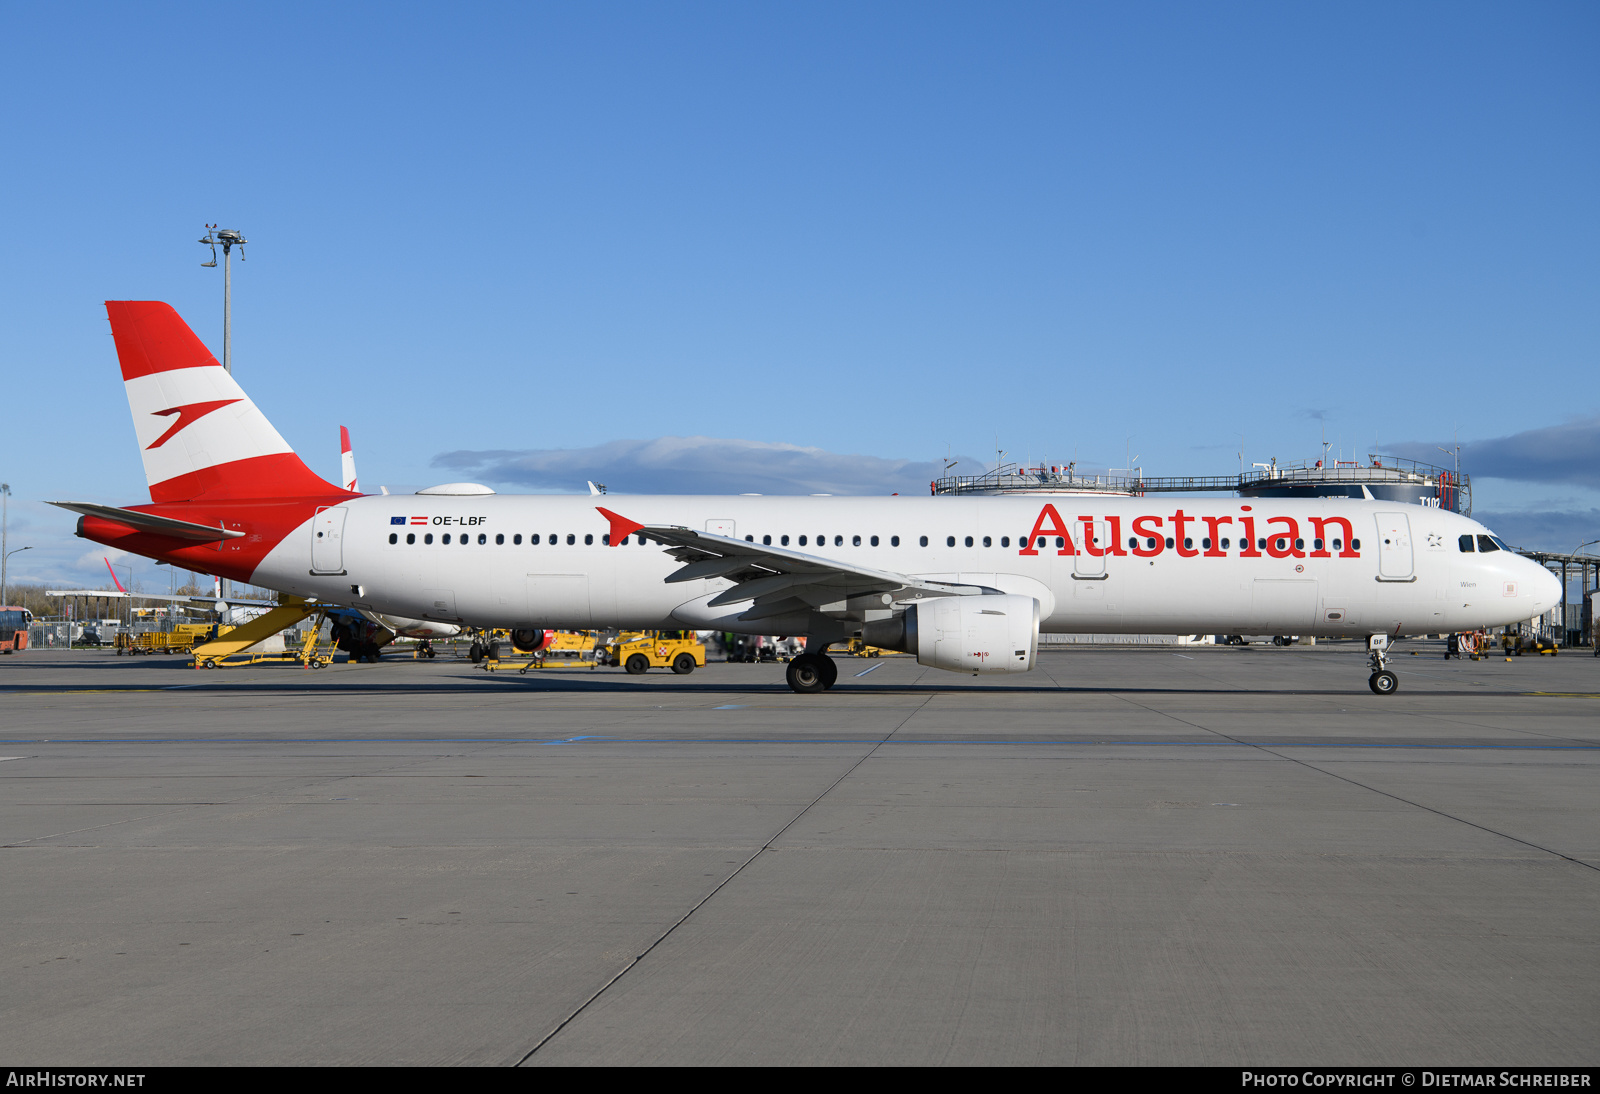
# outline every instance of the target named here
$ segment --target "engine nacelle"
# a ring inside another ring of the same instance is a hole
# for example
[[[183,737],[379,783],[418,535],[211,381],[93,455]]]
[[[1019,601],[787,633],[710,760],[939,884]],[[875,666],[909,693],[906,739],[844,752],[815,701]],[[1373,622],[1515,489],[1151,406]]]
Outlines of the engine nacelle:
[[[985,673],[1029,672],[1035,665],[1039,629],[1039,603],[1034,597],[985,594],[973,596],[951,596],[924,600],[891,619],[867,623],[862,638],[868,644],[915,654],[920,664],[958,672]]]
[[[536,653],[548,646],[553,639],[555,632],[550,630],[538,629],[517,629],[510,632],[511,641],[514,649],[524,653]]]

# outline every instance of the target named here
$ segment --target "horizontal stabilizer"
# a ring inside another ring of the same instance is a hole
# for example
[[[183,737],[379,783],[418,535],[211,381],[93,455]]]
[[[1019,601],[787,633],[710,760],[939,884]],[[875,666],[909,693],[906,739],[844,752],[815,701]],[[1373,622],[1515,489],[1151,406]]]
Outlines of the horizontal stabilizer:
[[[50,502],[49,504],[86,516],[117,522],[143,532],[200,543],[243,537],[244,532],[206,525],[115,507],[90,503]]]

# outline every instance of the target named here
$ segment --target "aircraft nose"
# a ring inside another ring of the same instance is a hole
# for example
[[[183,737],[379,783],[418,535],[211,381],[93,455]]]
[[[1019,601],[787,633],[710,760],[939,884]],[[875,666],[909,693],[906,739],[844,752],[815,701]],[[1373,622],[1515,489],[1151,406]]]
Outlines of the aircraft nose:
[[[1563,592],[1560,579],[1545,567],[1534,564],[1539,572],[1534,575],[1531,584],[1531,591],[1536,602],[1543,611],[1561,602]]]

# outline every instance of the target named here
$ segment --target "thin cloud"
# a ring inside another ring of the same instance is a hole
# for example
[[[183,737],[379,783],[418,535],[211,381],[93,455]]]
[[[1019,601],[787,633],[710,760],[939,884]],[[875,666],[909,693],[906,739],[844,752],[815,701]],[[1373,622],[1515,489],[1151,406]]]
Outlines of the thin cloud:
[[[586,480],[604,483],[615,493],[737,494],[741,493],[871,495],[922,493],[943,472],[942,460],[919,461],[840,453],[781,443],[702,437],[664,437],[648,440],[619,440],[588,448],[564,449],[457,451],[440,454],[431,461],[431,466],[471,475],[493,483],[564,492],[581,491]],[[962,468],[979,466],[977,461],[960,457]]]
[[[1571,483],[1600,490],[1600,414],[1558,425],[1531,430],[1504,437],[1463,443],[1461,447],[1461,468],[1469,475],[1538,483]],[[1454,456],[1451,442],[1400,442],[1385,447],[1396,455],[1435,464],[1443,464]],[[1449,454],[1439,452],[1440,448],[1451,450]]]

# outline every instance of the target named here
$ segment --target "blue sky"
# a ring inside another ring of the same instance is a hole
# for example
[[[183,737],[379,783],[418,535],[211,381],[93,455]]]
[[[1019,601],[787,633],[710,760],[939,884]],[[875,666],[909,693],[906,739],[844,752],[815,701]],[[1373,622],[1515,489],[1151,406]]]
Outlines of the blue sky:
[[[1106,468],[1134,453],[1150,474],[1227,473],[1244,461],[1314,457],[1323,434],[1346,454],[1463,443],[1480,513],[1528,544],[1563,549],[1600,534],[1600,397],[1592,393],[1600,320],[1600,10],[1591,4],[676,4],[561,5],[9,5],[0,10],[0,334],[0,372],[18,430],[0,465],[12,488],[16,580],[88,581],[102,551],[71,537],[72,516],[40,504],[47,497],[127,503],[147,497],[100,300],[166,299],[219,351],[221,271],[200,268],[204,222],[240,228],[253,242],[235,271],[235,375],[311,465],[334,478],[339,424],[352,428],[365,488],[409,489],[478,472],[503,489],[578,489],[598,475],[615,490],[899,489],[951,451],[970,469],[995,453]]]

